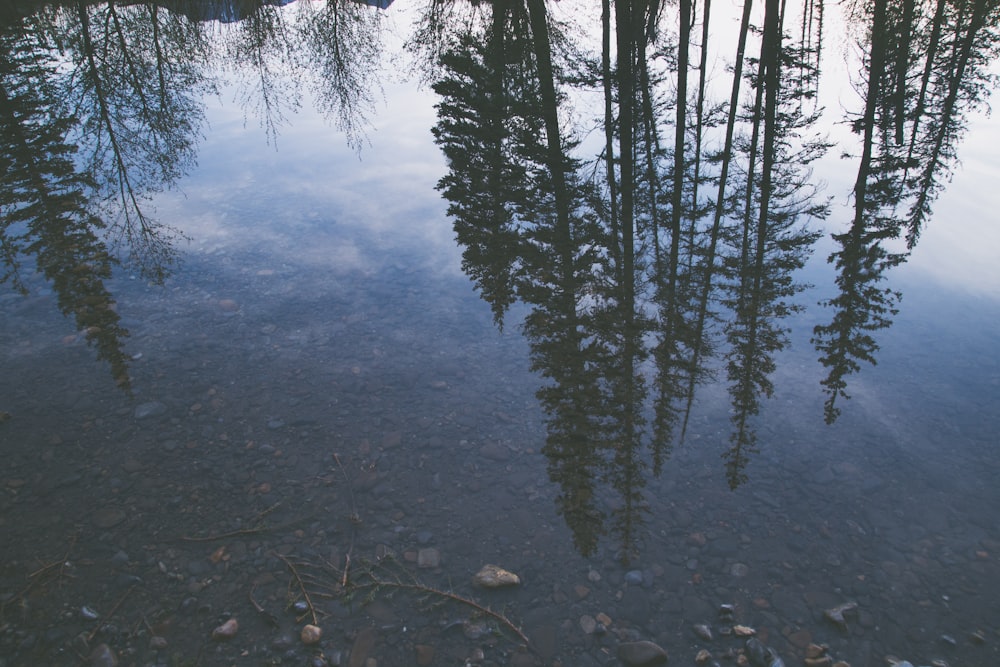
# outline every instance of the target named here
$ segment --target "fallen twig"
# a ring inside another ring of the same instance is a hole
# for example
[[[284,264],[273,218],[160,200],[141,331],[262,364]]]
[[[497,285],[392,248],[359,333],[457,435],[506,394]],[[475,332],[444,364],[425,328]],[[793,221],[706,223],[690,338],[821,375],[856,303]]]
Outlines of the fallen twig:
[[[94,628],[88,635],[86,640],[89,642],[93,640],[99,630],[105,623],[106,619],[110,619],[115,613],[135,587],[131,585],[113,606],[109,612],[102,617]]]
[[[318,624],[316,612],[308,591],[298,571],[290,560],[280,553],[276,553],[277,557],[283,561],[289,568],[298,584],[309,610],[314,625]]]

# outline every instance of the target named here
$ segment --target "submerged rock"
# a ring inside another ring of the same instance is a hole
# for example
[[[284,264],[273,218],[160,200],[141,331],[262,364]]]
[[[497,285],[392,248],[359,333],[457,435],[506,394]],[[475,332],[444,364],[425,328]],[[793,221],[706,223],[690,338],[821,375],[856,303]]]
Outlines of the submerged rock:
[[[824,611],[824,617],[833,623],[846,630],[847,626],[845,615],[856,611],[858,606],[856,602],[848,602],[828,609]]]
[[[706,624],[696,624],[691,627],[695,635],[705,641],[711,642],[713,639],[713,635],[710,627]]]
[[[309,624],[302,628],[300,635],[300,638],[303,643],[307,645],[313,645],[318,643],[322,636],[322,632],[321,628],[315,625]]]
[[[214,641],[227,641],[233,638],[237,634],[238,628],[238,623],[235,618],[231,618],[224,623],[214,629],[211,636]]]
[[[118,659],[114,651],[106,644],[102,643],[95,647],[89,656],[88,663],[89,667],[117,667],[118,663]]]
[[[618,648],[618,656],[621,661],[629,665],[637,666],[656,665],[665,663],[668,658],[667,651],[652,641],[642,640],[644,641],[628,642],[620,644]]]
[[[520,583],[520,578],[515,574],[496,565],[488,564],[483,566],[480,570],[474,577],[475,583],[486,588],[496,588],[517,585]]]

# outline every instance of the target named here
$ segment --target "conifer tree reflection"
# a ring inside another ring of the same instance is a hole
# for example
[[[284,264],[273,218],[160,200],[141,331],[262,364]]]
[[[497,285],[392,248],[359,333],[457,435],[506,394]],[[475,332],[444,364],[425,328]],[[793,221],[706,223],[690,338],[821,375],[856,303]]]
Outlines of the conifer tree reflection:
[[[561,486],[557,507],[572,529],[577,547],[583,553],[592,553],[606,528],[599,500],[601,487],[607,483],[619,493],[611,529],[620,538],[624,556],[635,551],[645,504],[641,497],[643,481],[639,430],[643,397],[635,367],[642,350],[634,324],[634,298],[630,285],[618,283],[606,254],[610,241],[593,211],[593,194],[580,182],[559,125],[557,81],[544,6],[539,3],[495,3],[477,33],[459,37],[457,46],[442,57],[443,77],[434,85],[441,98],[435,136],[451,167],[439,186],[448,198],[459,242],[464,246],[463,265],[500,320],[515,296],[532,306],[522,326],[531,344],[532,368],[547,380],[537,393],[548,414],[548,435],[543,449],[549,461],[549,476]]]
[[[79,119],[74,138],[105,201],[104,217],[109,221],[108,233],[150,279],[162,280],[175,256],[176,231],[158,222],[147,210],[149,195],[171,186],[194,162],[196,141],[204,115],[199,101],[205,85],[199,56],[205,47],[199,30],[183,17],[159,10],[154,4],[120,7],[113,3],[90,5],[80,2],[60,16],[68,55],[75,67],[62,81],[61,95],[68,111]]]
[[[993,78],[987,67],[998,56],[1000,8],[984,0],[962,0],[915,6],[902,0],[874,0],[856,5],[854,10],[871,28],[861,44],[867,55],[862,86],[864,109],[851,125],[862,140],[853,197],[854,214],[848,229],[832,236],[840,246],[827,260],[837,268],[838,294],[823,303],[834,310],[830,324],[815,326],[813,341],[829,374],[821,382],[827,397],[823,414],[829,424],[840,415],[837,399],[847,399],[847,376],[860,371],[862,361],[874,365],[879,346],[874,333],[891,325],[901,294],[881,285],[888,269],[905,262],[931,212],[931,205],[947,181],[957,159],[956,146],[966,126],[966,113],[982,105]]]
[[[723,231],[732,252],[722,259],[727,279],[725,302],[733,313],[724,328],[729,347],[725,357],[732,406],[731,417],[734,428],[726,457],[729,485],[734,488],[745,480],[744,470],[748,455],[756,451],[756,434],[750,419],[759,412],[760,396],[770,397],[773,391],[774,354],[787,346],[787,326],[781,322],[800,308],[792,298],[804,287],[795,281],[793,273],[802,266],[819,234],[802,227],[802,220],[826,217],[827,207],[810,181],[809,164],[824,153],[828,145],[818,138],[805,138],[793,144],[793,137],[804,136],[817,117],[803,112],[802,97],[812,94],[812,75],[803,77],[803,72],[810,72],[809,65],[798,59],[803,49],[784,45],[783,14],[778,0],[767,0],[757,70],[750,75],[756,93],[748,115],[752,134],[743,148],[746,153],[746,178],[741,186],[741,224]]]
[[[77,327],[102,358],[110,364],[112,375],[121,387],[129,389],[127,359],[122,346],[129,332],[120,325],[113,298],[103,282],[110,277],[113,261],[99,233],[105,222],[90,209],[88,196],[94,186],[89,177],[76,170],[73,147],[64,141],[73,120],[59,114],[52,85],[56,67],[36,32],[8,26],[0,35],[0,136],[7,138],[0,154],[0,243],[4,264],[0,282],[9,282],[20,291],[26,291],[18,271],[20,258],[33,255],[37,269],[51,282],[61,312],[74,317]]]

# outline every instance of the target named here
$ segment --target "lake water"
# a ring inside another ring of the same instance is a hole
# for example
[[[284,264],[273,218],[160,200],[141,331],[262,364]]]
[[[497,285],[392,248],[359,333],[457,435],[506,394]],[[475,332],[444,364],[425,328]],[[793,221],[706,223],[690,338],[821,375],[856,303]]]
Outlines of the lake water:
[[[884,665],[891,657],[917,665],[987,666],[1000,660],[1000,272],[996,260],[996,123],[979,110],[963,116],[969,127],[954,148],[960,161],[907,261],[887,271],[881,286],[902,293],[890,326],[875,331],[877,366],[862,362],[828,425],[815,329],[831,322],[836,274],[832,235],[850,227],[857,163],[842,142],[816,162],[810,182],[824,182],[830,216],[796,222],[821,232],[803,266],[788,273],[800,287],[783,300],[802,307],[762,321],[788,338],[765,354],[773,393],[757,391],[745,430],[753,439],[737,452],[733,425],[739,423],[725,334],[735,329],[717,304],[708,335],[717,352],[665,443],[654,437],[660,367],[653,353],[627,357],[629,330],[587,330],[587,319],[559,330],[564,312],[531,294],[526,276],[548,265],[520,259],[522,282],[500,325],[468,273],[477,266],[457,241],[448,201],[435,186],[451,170],[463,177],[434,143],[441,96],[408,73],[412,55],[401,45],[421,9],[399,2],[384,10],[346,4],[357,49],[381,20],[384,42],[374,46],[385,70],[347,133],[312,44],[286,47],[305,56],[294,68],[280,44],[297,24],[322,13],[323,2],[258,8],[253,20],[198,22],[161,8],[159,40],[192,51],[216,49],[207,64],[185,73],[179,65],[172,99],[187,124],[126,136],[134,156],[172,136],[176,178],[157,180],[155,159],[120,170],[148,190],[140,205],[168,252],[123,262],[97,281],[98,256],[77,252],[86,241],[33,230],[13,175],[4,184],[5,238],[42,239],[22,247],[18,274],[0,291],[0,665],[607,665],[633,660],[621,646],[650,640],[670,653],[670,664],[691,665],[704,648],[723,666],[750,652],[742,634],[747,627],[786,664]],[[15,155],[27,19],[8,19],[4,47],[4,142]],[[91,32],[124,36],[139,53],[150,36],[148,7],[89,7]],[[827,37],[829,81],[822,127],[839,140],[845,133],[842,106],[859,107],[836,62],[847,48]],[[579,91],[563,128],[595,128],[593,90]],[[495,590],[472,582],[487,563],[518,574],[520,584]],[[549,7],[552,17],[600,26],[593,8],[566,1]],[[70,39],[52,78],[84,71]],[[96,146],[86,130],[67,130],[83,149],[74,159],[82,170]],[[585,160],[603,147],[603,131],[579,131]],[[36,19],[80,29],[76,9]],[[579,330],[598,349],[558,347]],[[309,622],[323,630],[316,644],[303,643],[299,631]],[[157,245],[125,238],[120,258]],[[239,630],[226,641],[212,631],[235,617]],[[580,315],[603,296],[581,289]],[[654,347],[656,327],[642,331],[637,344]]]

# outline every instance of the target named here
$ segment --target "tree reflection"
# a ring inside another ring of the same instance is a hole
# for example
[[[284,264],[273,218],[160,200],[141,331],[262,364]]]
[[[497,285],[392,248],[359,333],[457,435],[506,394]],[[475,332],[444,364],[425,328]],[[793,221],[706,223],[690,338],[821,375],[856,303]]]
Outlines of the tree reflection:
[[[78,118],[72,132],[86,166],[100,190],[109,233],[145,275],[161,281],[175,255],[172,229],[158,222],[148,210],[150,195],[171,186],[194,163],[196,140],[204,115],[200,100],[206,87],[201,59],[206,51],[201,34],[188,21],[152,6],[135,5],[120,8],[115,4],[89,5],[79,2],[59,15],[64,52],[74,67],[59,79],[60,96],[65,101],[65,112]]]
[[[537,394],[548,415],[545,452],[550,478],[561,486],[557,503],[582,553],[594,553],[603,535],[613,535],[625,560],[641,545],[649,477],[659,475],[685,436],[700,385],[716,375],[727,382],[731,419],[730,443],[718,445],[732,489],[747,480],[764,400],[772,395],[777,356],[788,344],[788,317],[800,308],[799,272],[819,235],[809,225],[829,212],[809,168],[830,146],[815,131],[824,19],[823,0],[743,2],[735,48],[724,75],[709,73],[717,17],[711,3],[603,0],[594,43],[572,30],[597,28],[557,21],[545,0],[429,0],[408,43],[439,98],[434,136],[449,165],[439,184],[463,252],[462,264],[501,327],[515,300],[529,307],[522,327],[530,342],[532,367],[544,381]],[[21,264],[30,255],[121,383],[128,385],[121,327],[105,282],[120,255],[157,281],[166,277],[175,254],[175,232],[157,222],[148,204],[153,194],[171,187],[192,167],[204,118],[203,97],[216,91],[215,71],[224,66],[239,77],[238,101],[272,139],[307,97],[359,149],[377,100],[384,45],[383,15],[368,4],[346,0],[281,7],[285,2],[86,3],[81,0],[18,13],[11,4],[0,32],[0,118],[5,138],[2,187],[4,280],[22,289]],[[952,170],[969,109],[981,107],[995,80],[989,69],[998,55],[998,7],[988,0],[857,0],[849,7],[862,60],[859,110],[848,119],[858,141],[852,215],[833,235],[837,293],[824,303],[832,317],[812,333],[825,368],[826,421],[837,419],[850,375],[877,359],[877,332],[891,325],[901,295],[884,284],[886,270],[907,260]]]
[[[823,303],[834,310],[831,322],[815,327],[813,341],[829,373],[822,382],[826,396],[824,419],[830,424],[841,414],[836,399],[847,399],[847,377],[860,370],[862,361],[875,365],[879,347],[874,333],[891,325],[901,294],[883,285],[886,270],[905,262],[930,214],[932,203],[947,181],[957,159],[956,146],[966,126],[966,113],[982,105],[995,79],[988,68],[998,55],[1000,8],[984,0],[957,0],[916,5],[910,1],[874,0],[856,3],[852,11],[870,27],[859,44],[866,55],[862,86],[864,109],[852,122],[853,131],[861,136],[861,149],[853,195],[854,215],[847,230],[832,236],[839,246],[828,258],[836,267],[838,294]]]
[[[128,332],[120,324],[114,300],[103,282],[110,277],[113,260],[100,234],[106,223],[92,211],[88,195],[94,185],[90,176],[75,169],[75,148],[66,142],[66,133],[74,120],[60,114],[55,105],[52,84],[57,65],[38,41],[38,33],[27,28],[0,32],[0,130],[7,139],[0,154],[0,240],[5,266],[0,282],[11,282],[19,291],[26,291],[19,272],[20,257],[33,256],[38,270],[52,283],[61,312],[74,317],[76,325],[98,352],[98,357],[108,362],[116,382],[125,389],[129,388],[127,360],[123,347]]]
[[[119,257],[153,282],[163,282],[176,259],[178,231],[158,221],[150,203],[154,194],[173,187],[192,167],[205,118],[204,98],[217,90],[212,68],[224,63],[245,76],[239,99],[248,113],[259,114],[270,137],[275,137],[287,111],[297,105],[302,83],[287,75],[309,64],[318,102],[353,144],[358,145],[377,81],[381,18],[375,9],[346,0],[304,10],[300,20],[289,22],[276,3],[249,2],[173,3],[170,11],[157,4],[76,1],[44,8],[6,3],[0,25],[4,61],[3,136],[8,138],[4,187],[4,220],[0,246],[5,280],[22,289],[19,270],[28,254],[59,293],[62,312],[73,314],[121,385],[128,384],[123,344],[127,332],[119,326],[113,299],[104,285]],[[224,21],[228,26],[220,38],[209,33],[207,21]]]

